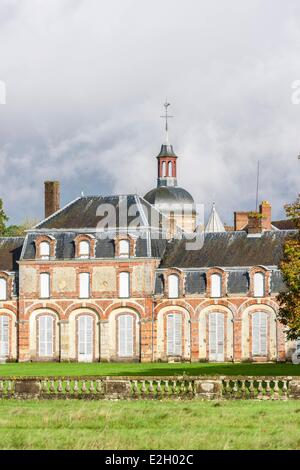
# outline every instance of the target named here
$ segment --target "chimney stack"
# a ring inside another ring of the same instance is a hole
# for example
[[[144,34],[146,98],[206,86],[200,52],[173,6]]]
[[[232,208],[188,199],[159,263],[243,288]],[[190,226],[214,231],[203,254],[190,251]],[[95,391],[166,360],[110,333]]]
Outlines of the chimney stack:
[[[60,185],[59,181],[45,181],[44,186],[45,184],[45,218],[47,218],[60,209]]]
[[[258,212],[250,212],[248,215],[248,225],[247,230],[248,234],[257,234],[262,233],[262,217],[260,213]]]
[[[260,213],[262,216],[262,229],[265,230],[271,230],[271,204],[267,201],[262,201],[262,202],[260,205]]]

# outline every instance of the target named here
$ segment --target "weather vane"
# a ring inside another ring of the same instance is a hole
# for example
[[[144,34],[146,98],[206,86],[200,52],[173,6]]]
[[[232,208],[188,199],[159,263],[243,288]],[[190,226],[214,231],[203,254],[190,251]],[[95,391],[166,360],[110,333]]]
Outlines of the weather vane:
[[[169,104],[167,98],[166,101],[164,104],[165,110],[165,114],[160,117],[165,119],[165,123],[166,139],[166,143],[169,144],[168,131],[168,119],[174,117],[168,114],[168,107],[170,106],[170,102]]]

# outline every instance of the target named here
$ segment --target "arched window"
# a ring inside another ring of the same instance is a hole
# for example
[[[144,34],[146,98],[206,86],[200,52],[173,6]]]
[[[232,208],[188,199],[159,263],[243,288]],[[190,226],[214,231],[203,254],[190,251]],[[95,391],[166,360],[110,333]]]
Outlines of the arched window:
[[[0,278],[0,300],[7,300],[7,280],[4,278]]]
[[[119,256],[122,258],[128,258],[130,253],[130,244],[129,240],[121,239],[119,242]]]
[[[162,163],[162,176],[165,177],[166,177],[166,163],[164,160]]]
[[[48,273],[41,273],[40,276],[40,297],[43,298],[49,298],[50,296],[50,274]]]
[[[129,272],[120,272],[119,277],[119,297],[123,298],[127,298],[130,297],[130,276]]]
[[[48,315],[43,315],[38,318],[39,324],[39,356],[44,357],[52,357],[54,352],[54,347],[53,349],[54,341],[54,320],[52,316]]]
[[[50,243],[46,241],[42,241],[39,246],[40,254],[40,258],[44,260],[49,260],[50,258]]]
[[[265,290],[264,286],[265,282],[265,277],[264,273],[260,272],[256,272],[253,277],[254,285],[254,297],[263,297],[265,294]]]
[[[90,274],[88,273],[79,273],[79,297],[82,298],[89,298],[90,296]]]
[[[264,312],[255,312],[252,316],[252,352],[253,356],[267,356],[267,314]]]
[[[224,362],[224,314],[217,312],[213,312],[209,314],[209,358],[211,361]]]
[[[90,242],[86,240],[84,240],[79,242],[79,257],[82,258],[89,258],[90,256]]]
[[[175,313],[167,315],[167,354],[173,356],[182,356],[182,315]]]
[[[171,177],[172,177],[172,162],[169,162],[168,165],[168,176]]]
[[[168,297],[171,298],[178,298],[179,296],[179,276],[175,274],[170,274],[168,277]]]
[[[211,297],[221,297],[222,287],[222,276],[219,274],[214,273],[214,274],[211,275]]]
[[[89,315],[81,315],[78,319],[78,360],[82,362],[92,362],[93,358],[93,318]]]
[[[125,315],[121,314],[118,319],[118,337],[119,357],[133,357],[133,339],[134,341],[133,334],[133,323],[134,319],[132,315]]]
[[[0,316],[0,356],[8,356],[9,354],[9,317],[7,316]]]

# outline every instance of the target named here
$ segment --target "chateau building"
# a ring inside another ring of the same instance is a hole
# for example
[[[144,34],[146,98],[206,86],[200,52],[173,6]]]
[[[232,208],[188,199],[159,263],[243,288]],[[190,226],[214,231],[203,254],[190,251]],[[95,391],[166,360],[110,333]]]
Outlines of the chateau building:
[[[7,360],[32,361],[284,361],[289,359],[294,346],[286,341],[283,327],[277,319],[278,305],[275,297],[284,287],[278,265],[282,254],[283,242],[295,232],[291,229],[282,229],[279,223],[271,223],[271,205],[265,201],[260,205],[260,214],[235,212],[235,225],[231,230],[225,229],[214,204],[205,230],[199,231],[196,222],[197,211],[192,196],[184,189],[177,186],[177,156],[168,142],[162,146],[158,158],[158,174],[157,187],[148,192],[144,198],[134,194],[115,196],[81,196],[60,209],[59,182],[45,182],[45,219],[29,231],[24,238],[0,238],[0,357]]]

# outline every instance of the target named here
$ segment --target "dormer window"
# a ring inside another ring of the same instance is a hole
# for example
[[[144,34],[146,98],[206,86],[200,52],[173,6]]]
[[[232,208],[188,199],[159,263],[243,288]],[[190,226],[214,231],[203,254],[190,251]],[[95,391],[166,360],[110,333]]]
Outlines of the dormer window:
[[[80,258],[84,258],[86,259],[90,257],[90,242],[86,240],[83,240],[79,242],[79,256]]]
[[[50,243],[46,241],[42,241],[39,246],[40,250],[40,258],[44,260],[49,260],[50,258]]]
[[[221,274],[213,273],[215,274],[211,274],[211,297],[217,298],[221,297],[222,287],[222,278]]]
[[[254,297],[264,297],[265,293],[265,274],[262,272],[255,272],[253,276],[253,289]]]
[[[175,274],[170,274],[168,277],[168,297],[171,298],[178,298],[179,296],[179,276]]]
[[[4,278],[0,278],[0,301],[8,300],[7,299],[7,280]]]
[[[119,257],[122,258],[128,258],[130,254],[130,244],[129,240],[123,239],[122,238],[119,242]]]

